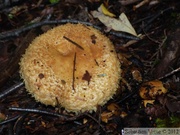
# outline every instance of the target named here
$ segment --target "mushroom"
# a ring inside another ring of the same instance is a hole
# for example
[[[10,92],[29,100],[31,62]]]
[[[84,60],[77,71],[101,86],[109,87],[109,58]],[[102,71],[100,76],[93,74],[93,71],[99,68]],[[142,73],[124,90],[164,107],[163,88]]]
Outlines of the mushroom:
[[[95,111],[98,105],[103,105],[109,100],[110,100],[117,90],[119,85],[118,84],[121,77],[121,70],[119,61],[113,45],[108,38],[95,28],[81,24],[75,24],[67,23],[67,24],[56,27],[50,30],[36,38],[32,42],[27,49],[25,53],[22,57],[20,63],[20,74],[24,81],[27,91],[38,101],[46,105],[56,106],[60,105],[68,111],[74,112],[76,113],[88,111],[90,112]]]

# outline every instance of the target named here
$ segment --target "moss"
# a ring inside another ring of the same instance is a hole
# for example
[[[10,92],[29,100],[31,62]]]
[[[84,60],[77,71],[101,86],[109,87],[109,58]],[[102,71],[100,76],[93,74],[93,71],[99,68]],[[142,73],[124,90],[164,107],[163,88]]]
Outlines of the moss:
[[[156,123],[156,127],[160,128],[167,127],[180,127],[180,118],[176,116],[171,116],[171,117],[163,119],[157,118],[155,122]]]

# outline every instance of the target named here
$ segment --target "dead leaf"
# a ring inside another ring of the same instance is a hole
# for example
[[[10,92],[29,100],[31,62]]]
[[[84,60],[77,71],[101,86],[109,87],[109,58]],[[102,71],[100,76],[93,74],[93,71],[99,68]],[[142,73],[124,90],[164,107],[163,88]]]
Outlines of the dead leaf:
[[[146,107],[145,110],[146,114],[147,114],[153,117],[162,117],[167,115],[167,111],[166,108],[161,105],[152,105],[154,106]]]
[[[173,97],[165,96],[158,96],[157,99],[160,103],[161,105],[166,107],[169,111],[173,113],[178,112],[180,112],[180,103],[178,99],[179,98],[175,99],[171,98]]]
[[[147,107],[148,104],[154,104],[154,101],[156,100],[143,100],[144,107]]]
[[[156,66],[153,72],[154,76],[157,78],[159,78],[165,76],[166,74],[171,72],[173,70],[171,69],[176,69],[178,66],[178,64],[177,64],[180,57],[180,29],[178,29],[174,32],[170,32],[170,33],[167,38],[167,40],[165,44],[166,44],[166,47],[163,47],[162,52],[162,57],[160,61]]]
[[[101,115],[101,121],[106,122],[104,123],[108,123],[108,122],[113,115],[113,113],[111,112],[103,112]]]
[[[150,81],[142,84],[141,88],[140,89],[139,93],[141,97],[141,98],[149,100],[150,99],[154,99],[158,96],[162,94],[165,94],[167,91],[168,90],[164,87],[162,82],[158,80],[153,80],[155,81]]]
[[[107,16],[100,12],[96,11],[91,11],[91,15],[92,14],[94,18],[98,18],[108,29],[112,29],[116,31],[119,31],[126,32],[135,36],[137,36],[137,34],[133,27],[132,26],[125,14],[123,12],[119,17],[119,19],[114,18]]]
[[[143,81],[142,80],[142,76],[139,70],[137,69],[133,69],[131,72],[134,80],[138,81],[139,82]]]
[[[118,105],[115,103],[111,103],[111,104],[107,106],[107,109],[112,112],[112,113],[116,115],[120,115],[121,110],[120,109],[119,105]]]

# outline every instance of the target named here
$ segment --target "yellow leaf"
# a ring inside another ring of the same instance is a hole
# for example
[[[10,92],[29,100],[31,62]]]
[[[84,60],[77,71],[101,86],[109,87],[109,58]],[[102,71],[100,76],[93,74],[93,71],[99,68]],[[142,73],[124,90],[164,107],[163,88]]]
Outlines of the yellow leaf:
[[[102,121],[106,123],[108,123],[108,121],[111,117],[113,114],[112,112],[103,112],[101,115],[101,121]]]
[[[104,5],[105,4],[101,4],[98,10],[103,13],[103,14],[111,17],[114,17],[117,16],[109,11],[108,10]]]
[[[143,100],[144,107],[148,106],[146,105],[149,104],[154,104],[154,101],[156,100]]]

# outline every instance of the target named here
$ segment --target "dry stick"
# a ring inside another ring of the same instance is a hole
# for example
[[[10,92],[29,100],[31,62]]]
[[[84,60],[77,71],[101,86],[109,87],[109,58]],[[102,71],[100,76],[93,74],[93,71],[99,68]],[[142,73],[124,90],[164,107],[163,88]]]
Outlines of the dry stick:
[[[0,94],[0,99],[4,98],[4,97],[18,89],[22,87],[24,84],[23,82],[20,82],[7,89],[1,93]]]
[[[27,112],[31,113],[42,114],[51,116],[55,117],[59,117],[62,121],[72,121],[77,119],[78,118],[79,118],[84,115],[83,113],[72,117],[69,117],[69,116],[56,113],[46,111],[37,109],[31,109],[25,108],[27,109],[22,108],[12,107],[7,108],[11,111]]]
[[[178,67],[178,68],[174,70],[169,73],[168,73],[163,76],[157,79],[159,80],[163,79],[172,75],[180,71],[180,67]]]
[[[72,83],[72,88],[75,92],[75,86],[74,88],[75,80],[75,72],[76,68],[75,70],[76,62],[76,51],[74,55],[73,66],[73,74],[72,78],[73,76],[72,80],[73,78]]]
[[[99,121],[95,118],[89,114],[87,113],[85,113],[85,116],[87,116],[93,120],[101,127],[103,131],[106,131],[104,127],[103,128],[103,124],[102,126]]]
[[[19,115],[16,116],[12,118],[10,118],[1,122],[0,121],[0,125],[3,125],[11,122],[16,120],[21,116]]]
[[[16,121],[14,125],[14,129],[13,127],[14,131],[14,134],[16,135],[20,135],[22,130],[23,124],[25,120],[28,115],[28,113],[26,112],[20,116]]]
[[[44,114],[57,117],[61,117],[66,119],[67,117],[59,114],[45,111],[36,109],[26,109],[14,107],[9,107],[8,110],[13,111],[25,112],[34,113]]]
[[[99,123],[97,119],[94,118],[94,117],[87,113],[83,113],[72,117],[68,117],[70,116],[55,113],[42,110],[36,109],[26,109],[14,107],[11,107],[7,108],[11,111],[15,111],[26,112],[32,113],[43,114],[52,116],[61,118],[62,121],[70,121],[77,120],[77,118],[80,118],[82,116],[86,116],[90,118],[100,125],[101,128],[105,131],[104,127]]]
[[[68,19],[63,19],[65,20],[57,20],[51,21],[47,20],[40,22],[28,25],[29,26],[24,26],[20,28],[6,32],[4,32],[0,33],[0,40],[7,39],[7,38],[19,36],[19,34],[28,30],[38,27],[45,25],[60,24],[71,23],[75,23],[75,24],[79,23],[94,27],[95,28],[102,31],[104,30],[100,27],[94,25],[88,22],[81,21]],[[128,35],[124,33],[120,32],[116,32],[110,31],[109,34],[119,37],[130,39],[136,40],[140,40],[141,39],[132,35]]]
[[[84,48],[74,41],[69,38],[65,36],[62,37],[64,38],[68,41],[72,43],[74,45],[83,50],[84,50]]]

